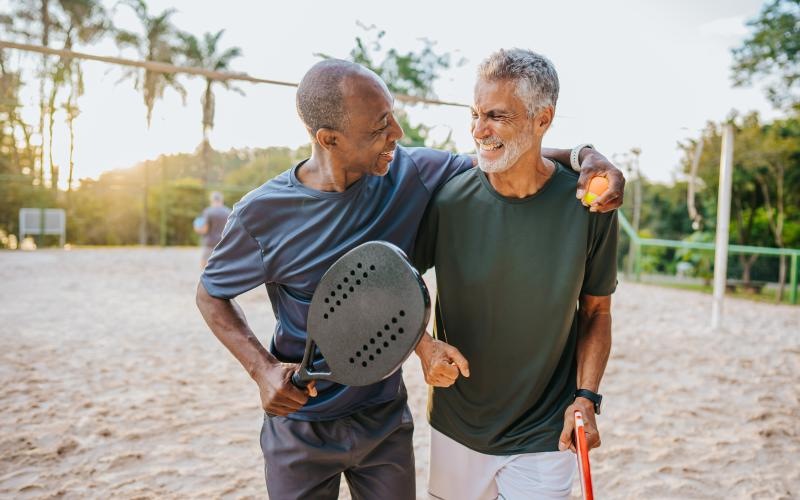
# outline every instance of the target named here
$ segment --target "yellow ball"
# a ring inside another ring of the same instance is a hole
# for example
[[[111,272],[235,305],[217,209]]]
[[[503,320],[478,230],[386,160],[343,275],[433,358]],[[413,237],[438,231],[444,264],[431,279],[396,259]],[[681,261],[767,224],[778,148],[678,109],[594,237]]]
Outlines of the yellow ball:
[[[584,203],[589,204],[599,197],[597,195],[591,192],[587,192],[585,196],[584,197]]]

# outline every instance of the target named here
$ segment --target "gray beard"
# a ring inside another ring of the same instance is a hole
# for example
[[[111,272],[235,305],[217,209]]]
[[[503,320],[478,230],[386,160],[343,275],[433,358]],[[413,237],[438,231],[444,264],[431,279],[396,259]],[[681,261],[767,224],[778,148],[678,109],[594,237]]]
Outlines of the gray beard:
[[[531,147],[533,139],[526,133],[521,133],[519,138],[503,144],[504,151],[501,157],[494,160],[486,160],[478,153],[478,167],[486,173],[494,174],[503,172],[509,169],[517,162],[524,152]]]

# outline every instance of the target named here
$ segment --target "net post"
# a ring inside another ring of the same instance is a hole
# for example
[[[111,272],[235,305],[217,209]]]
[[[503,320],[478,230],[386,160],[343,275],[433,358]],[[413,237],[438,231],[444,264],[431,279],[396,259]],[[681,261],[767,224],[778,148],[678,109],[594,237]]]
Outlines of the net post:
[[[634,267],[635,281],[640,283],[641,279],[641,273],[642,251],[642,245],[638,239],[633,243],[634,247]]]
[[[790,300],[792,304],[796,305],[798,302],[798,254],[794,252],[791,256],[790,279]]]
[[[724,294],[726,285],[731,196],[733,171],[734,131],[732,124],[728,124],[723,128],[722,149],[720,160],[720,176],[717,215],[714,272],[714,282],[711,321],[711,327],[715,330],[721,327],[722,323]]]

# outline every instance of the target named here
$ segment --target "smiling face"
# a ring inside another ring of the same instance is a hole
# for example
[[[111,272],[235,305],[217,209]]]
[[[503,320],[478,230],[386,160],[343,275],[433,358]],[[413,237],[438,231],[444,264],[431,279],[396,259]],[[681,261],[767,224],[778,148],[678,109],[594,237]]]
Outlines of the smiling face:
[[[346,170],[355,173],[382,176],[387,173],[398,141],[404,134],[393,114],[393,98],[383,82],[371,75],[358,74],[347,78],[343,85],[344,108],[347,114],[347,124],[342,131],[337,132],[337,143],[332,152],[339,164]]]
[[[510,80],[489,80],[479,79],[475,86],[474,103],[472,110],[471,130],[478,152],[478,166],[487,173],[498,173],[507,170],[515,165],[525,153],[531,152],[536,144],[535,127],[535,118],[529,117],[526,105],[517,95],[516,81]]]

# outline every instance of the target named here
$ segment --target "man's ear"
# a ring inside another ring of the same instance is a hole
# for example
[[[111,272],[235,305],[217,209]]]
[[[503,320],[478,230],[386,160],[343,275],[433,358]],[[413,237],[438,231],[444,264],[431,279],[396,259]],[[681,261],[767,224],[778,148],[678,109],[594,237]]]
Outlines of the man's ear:
[[[551,126],[554,115],[554,108],[551,106],[549,106],[536,115],[534,119],[535,124],[535,128],[539,134],[544,134],[549,128]]]
[[[338,132],[332,129],[326,128],[321,128],[316,132],[315,137],[317,143],[325,149],[330,151],[333,148],[337,147],[339,143],[340,138]]]

